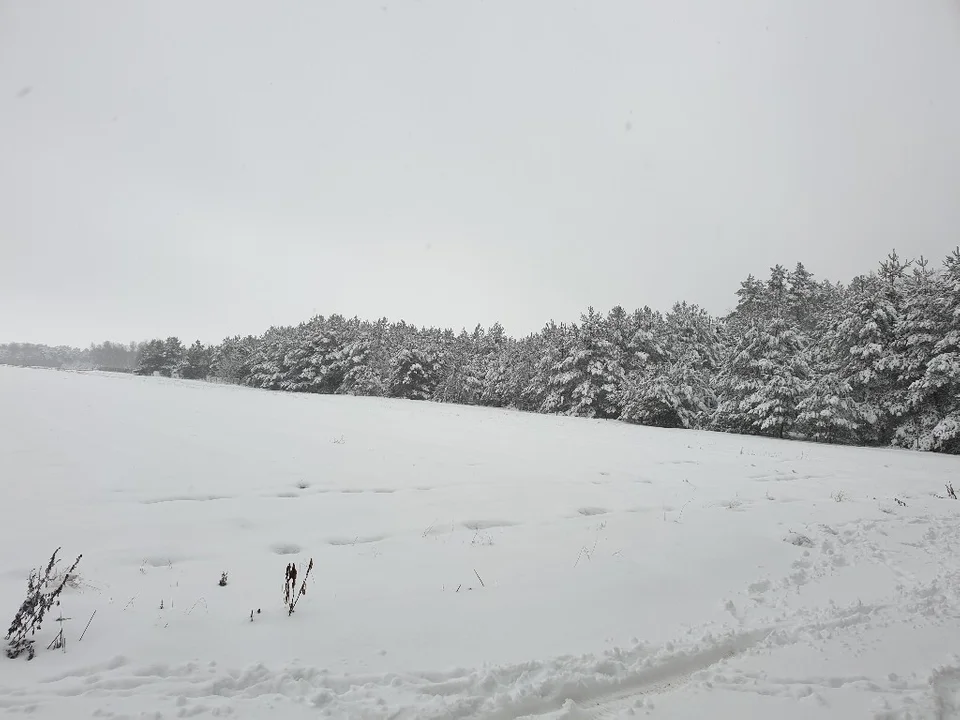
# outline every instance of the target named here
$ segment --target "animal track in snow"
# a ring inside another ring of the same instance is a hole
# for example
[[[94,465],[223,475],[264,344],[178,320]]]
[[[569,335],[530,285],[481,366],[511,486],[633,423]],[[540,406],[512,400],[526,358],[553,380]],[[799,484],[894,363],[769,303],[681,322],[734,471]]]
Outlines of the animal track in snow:
[[[463,527],[475,531],[501,527],[511,527],[517,524],[511,521],[503,520],[475,520],[462,523]]]
[[[345,546],[359,544],[366,544],[378,542],[386,538],[382,535],[372,535],[370,536],[357,536],[353,538],[339,537],[331,538],[326,541],[328,545],[337,546]]]
[[[301,546],[294,543],[274,543],[270,548],[275,554],[282,555],[292,555],[301,552]]]
[[[193,496],[184,495],[180,496],[172,496],[142,500],[141,503],[146,505],[176,502],[190,502],[213,501],[219,500],[232,499],[234,496],[222,495],[197,495]]]

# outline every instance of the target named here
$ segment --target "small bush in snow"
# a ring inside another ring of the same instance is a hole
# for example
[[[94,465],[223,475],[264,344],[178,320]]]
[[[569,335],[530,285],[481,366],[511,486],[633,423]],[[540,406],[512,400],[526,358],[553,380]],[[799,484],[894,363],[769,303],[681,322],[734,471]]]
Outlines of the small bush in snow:
[[[228,573],[224,571],[221,575],[221,577],[218,583],[219,587],[224,587],[228,585]]]
[[[958,499],[951,481],[946,484],[946,490],[949,497],[955,500]]]
[[[60,579],[56,581],[55,565],[60,561],[56,558],[61,548],[57,548],[53,553],[45,569],[39,569],[31,571],[28,581],[27,595],[13,619],[5,638],[8,642],[6,653],[9,658],[16,658],[25,653],[28,660],[32,660],[35,654],[33,635],[39,630],[46,615],[54,605],[59,605],[59,596],[76,569],[82,557],[79,555],[71,567],[59,575]]]
[[[832,494],[831,497],[834,501],[839,503],[844,501],[848,498],[844,491],[840,490]]]

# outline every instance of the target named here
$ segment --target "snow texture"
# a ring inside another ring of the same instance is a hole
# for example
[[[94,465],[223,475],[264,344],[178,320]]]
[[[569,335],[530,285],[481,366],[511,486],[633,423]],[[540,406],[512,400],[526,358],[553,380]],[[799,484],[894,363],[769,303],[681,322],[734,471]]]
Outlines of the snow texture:
[[[59,628],[47,623],[37,637],[37,657],[0,663],[0,710],[36,718],[161,718],[194,717],[503,719],[524,718],[960,718],[960,502],[938,496],[957,473],[958,458],[890,449],[862,449],[401,400],[279,393],[170,379],[0,367],[0,456],[4,473],[0,535],[0,611],[13,615],[23,597],[27,575],[55,549],[84,559],[62,595],[66,652],[45,649]],[[282,576],[291,561],[303,570],[311,557],[316,565],[293,616],[283,607]]]

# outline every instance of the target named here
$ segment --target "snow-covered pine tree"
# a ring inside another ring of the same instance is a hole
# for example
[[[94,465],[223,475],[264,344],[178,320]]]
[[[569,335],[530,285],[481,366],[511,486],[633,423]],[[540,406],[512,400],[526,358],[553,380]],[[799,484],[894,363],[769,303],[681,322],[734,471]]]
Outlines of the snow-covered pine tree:
[[[442,402],[449,402],[461,404],[473,404],[479,394],[479,379],[471,378],[471,368],[479,346],[479,336],[483,332],[479,324],[471,335],[462,329],[459,335],[454,335],[450,329],[442,334],[441,342],[443,346],[442,361],[438,368],[439,381],[435,393],[435,400]]]
[[[551,320],[539,333],[531,337],[528,348],[531,371],[525,385],[521,389],[520,406],[533,412],[555,413],[567,411],[569,399],[560,394],[555,394],[555,389],[551,384],[554,374],[554,370],[565,357],[573,350],[573,328],[565,323],[557,324]]]
[[[622,389],[624,382],[624,372],[617,358],[617,349],[605,333],[604,318],[591,307],[586,314],[581,316],[580,327],[574,326],[569,348],[552,369],[545,406],[546,412],[564,412],[571,415],[594,418],[618,418],[622,409]]]
[[[548,341],[543,332],[537,332],[508,345],[505,350],[504,359],[505,367],[500,402],[500,406],[531,412],[541,412],[545,397],[548,359],[551,353],[556,353],[556,349]]]
[[[314,370],[310,391],[328,394],[334,393],[339,390],[347,369],[344,353],[344,347],[356,332],[356,328],[351,327],[341,315],[333,315],[318,326],[317,331],[311,338],[311,348],[313,352],[310,358],[311,365]]]
[[[315,317],[306,323],[302,323],[291,330],[288,338],[284,345],[284,354],[279,365],[283,370],[284,377],[279,381],[278,389],[290,392],[312,392],[316,371],[312,360],[315,350],[314,344],[316,335],[322,332],[323,317]]]
[[[831,443],[851,443],[856,441],[858,425],[858,408],[852,397],[849,382],[840,378],[834,371],[814,376],[809,384],[804,397],[797,405],[798,414],[796,428],[805,437],[815,441]]]
[[[194,344],[187,349],[184,355],[184,359],[180,371],[180,376],[186,379],[206,379],[210,372],[211,362],[211,349],[205,346],[197,339]]]
[[[260,388],[274,390],[281,390],[283,383],[289,378],[289,370],[285,364],[285,360],[295,332],[293,328],[271,327],[264,335],[251,355],[250,362],[250,373],[247,379],[247,384]]]
[[[785,301],[788,315],[802,331],[809,333],[816,327],[820,318],[824,288],[813,279],[813,274],[808,271],[802,263],[798,262],[794,270],[786,274],[787,289]]]
[[[935,278],[938,289],[934,307],[938,318],[926,327],[939,330],[938,337],[931,350],[931,354],[922,376],[908,387],[908,401],[911,412],[910,420],[901,426],[895,440],[899,444],[914,448],[955,454],[960,453],[960,247],[945,259],[943,272]]]
[[[887,444],[891,438],[897,374],[897,363],[894,350],[898,312],[883,290],[883,282],[875,275],[858,277],[852,282],[845,299],[839,320],[828,332],[834,348],[835,363],[839,379],[849,384],[853,399],[858,405],[859,428],[858,439],[863,444]]]
[[[503,328],[499,323],[495,323],[486,332],[479,357],[480,393],[478,400],[480,405],[501,407],[509,403],[505,398],[507,382],[508,365],[511,350],[515,342],[508,338]]]
[[[163,364],[160,370],[161,375],[168,377],[173,377],[178,376],[184,360],[185,350],[179,338],[171,336],[166,339],[163,344]]]
[[[750,274],[742,283],[736,293],[738,300],[737,306],[728,319],[728,322],[739,322],[746,323],[764,314],[767,308],[766,297],[767,299],[766,287],[762,281]]]
[[[793,325],[784,317],[776,317],[766,322],[754,321],[740,336],[729,354],[719,379],[721,401],[718,407],[716,421],[719,428],[736,432],[757,433],[785,437],[793,428],[798,415],[797,407],[806,390],[811,373],[806,354],[805,340]]]
[[[913,274],[904,281],[903,303],[896,327],[896,338],[894,344],[894,360],[897,376],[891,411],[896,417],[892,443],[901,447],[919,449],[922,443],[927,444],[923,437],[940,422],[939,408],[929,401],[922,388],[928,365],[935,354],[935,347],[948,331],[946,319],[942,315],[941,295],[946,292],[942,279],[930,268],[927,260],[921,257],[913,266]]]
[[[236,336],[232,338],[227,338],[219,345],[213,348],[211,362],[210,375],[218,380],[233,383],[245,384],[249,378],[250,372],[250,360],[258,344],[257,338],[253,336],[247,336],[243,338]]]
[[[719,338],[715,321],[698,306],[678,302],[666,316],[662,328],[662,343],[656,346],[656,363],[651,371],[630,387],[621,419],[632,422],[663,427],[689,428],[703,426],[717,404],[713,387],[718,366]],[[647,360],[652,356],[646,352]]]
[[[374,334],[368,329],[364,329],[343,347],[342,360],[345,371],[339,392],[352,395],[377,396],[383,396],[387,394],[385,381],[378,373],[372,361],[375,339]]]
[[[475,405],[480,403],[483,396],[484,381],[490,356],[496,349],[488,340],[486,332],[479,324],[475,329],[467,346],[467,353],[464,359],[463,372],[461,376],[461,403]]]
[[[392,370],[389,389],[391,397],[418,400],[430,400],[438,382],[437,371],[437,358],[435,352],[429,349],[417,347],[409,347],[399,351],[392,363]]]
[[[139,350],[137,364],[135,373],[139,375],[151,375],[161,372],[164,365],[164,344],[162,340],[158,339],[154,339],[142,344]]]

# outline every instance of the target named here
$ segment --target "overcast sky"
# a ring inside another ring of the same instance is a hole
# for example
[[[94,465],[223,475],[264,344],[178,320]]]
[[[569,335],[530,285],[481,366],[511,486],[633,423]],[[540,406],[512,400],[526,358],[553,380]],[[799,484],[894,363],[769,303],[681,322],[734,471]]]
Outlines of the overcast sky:
[[[960,2],[956,0],[263,0],[87,0],[0,0],[0,340],[79,344],[170,335],[212,341],[334,313],[458,328],[499,321],[514,335],[534,331],[550,319],[575,321],[587,305],[666,308],[681,299],[719,313],[730,309],[744,276],[801,260],[818,276],[841,281],[874,268],[892,247],[909,256],[924,253],[939,262],[960,240]]]

